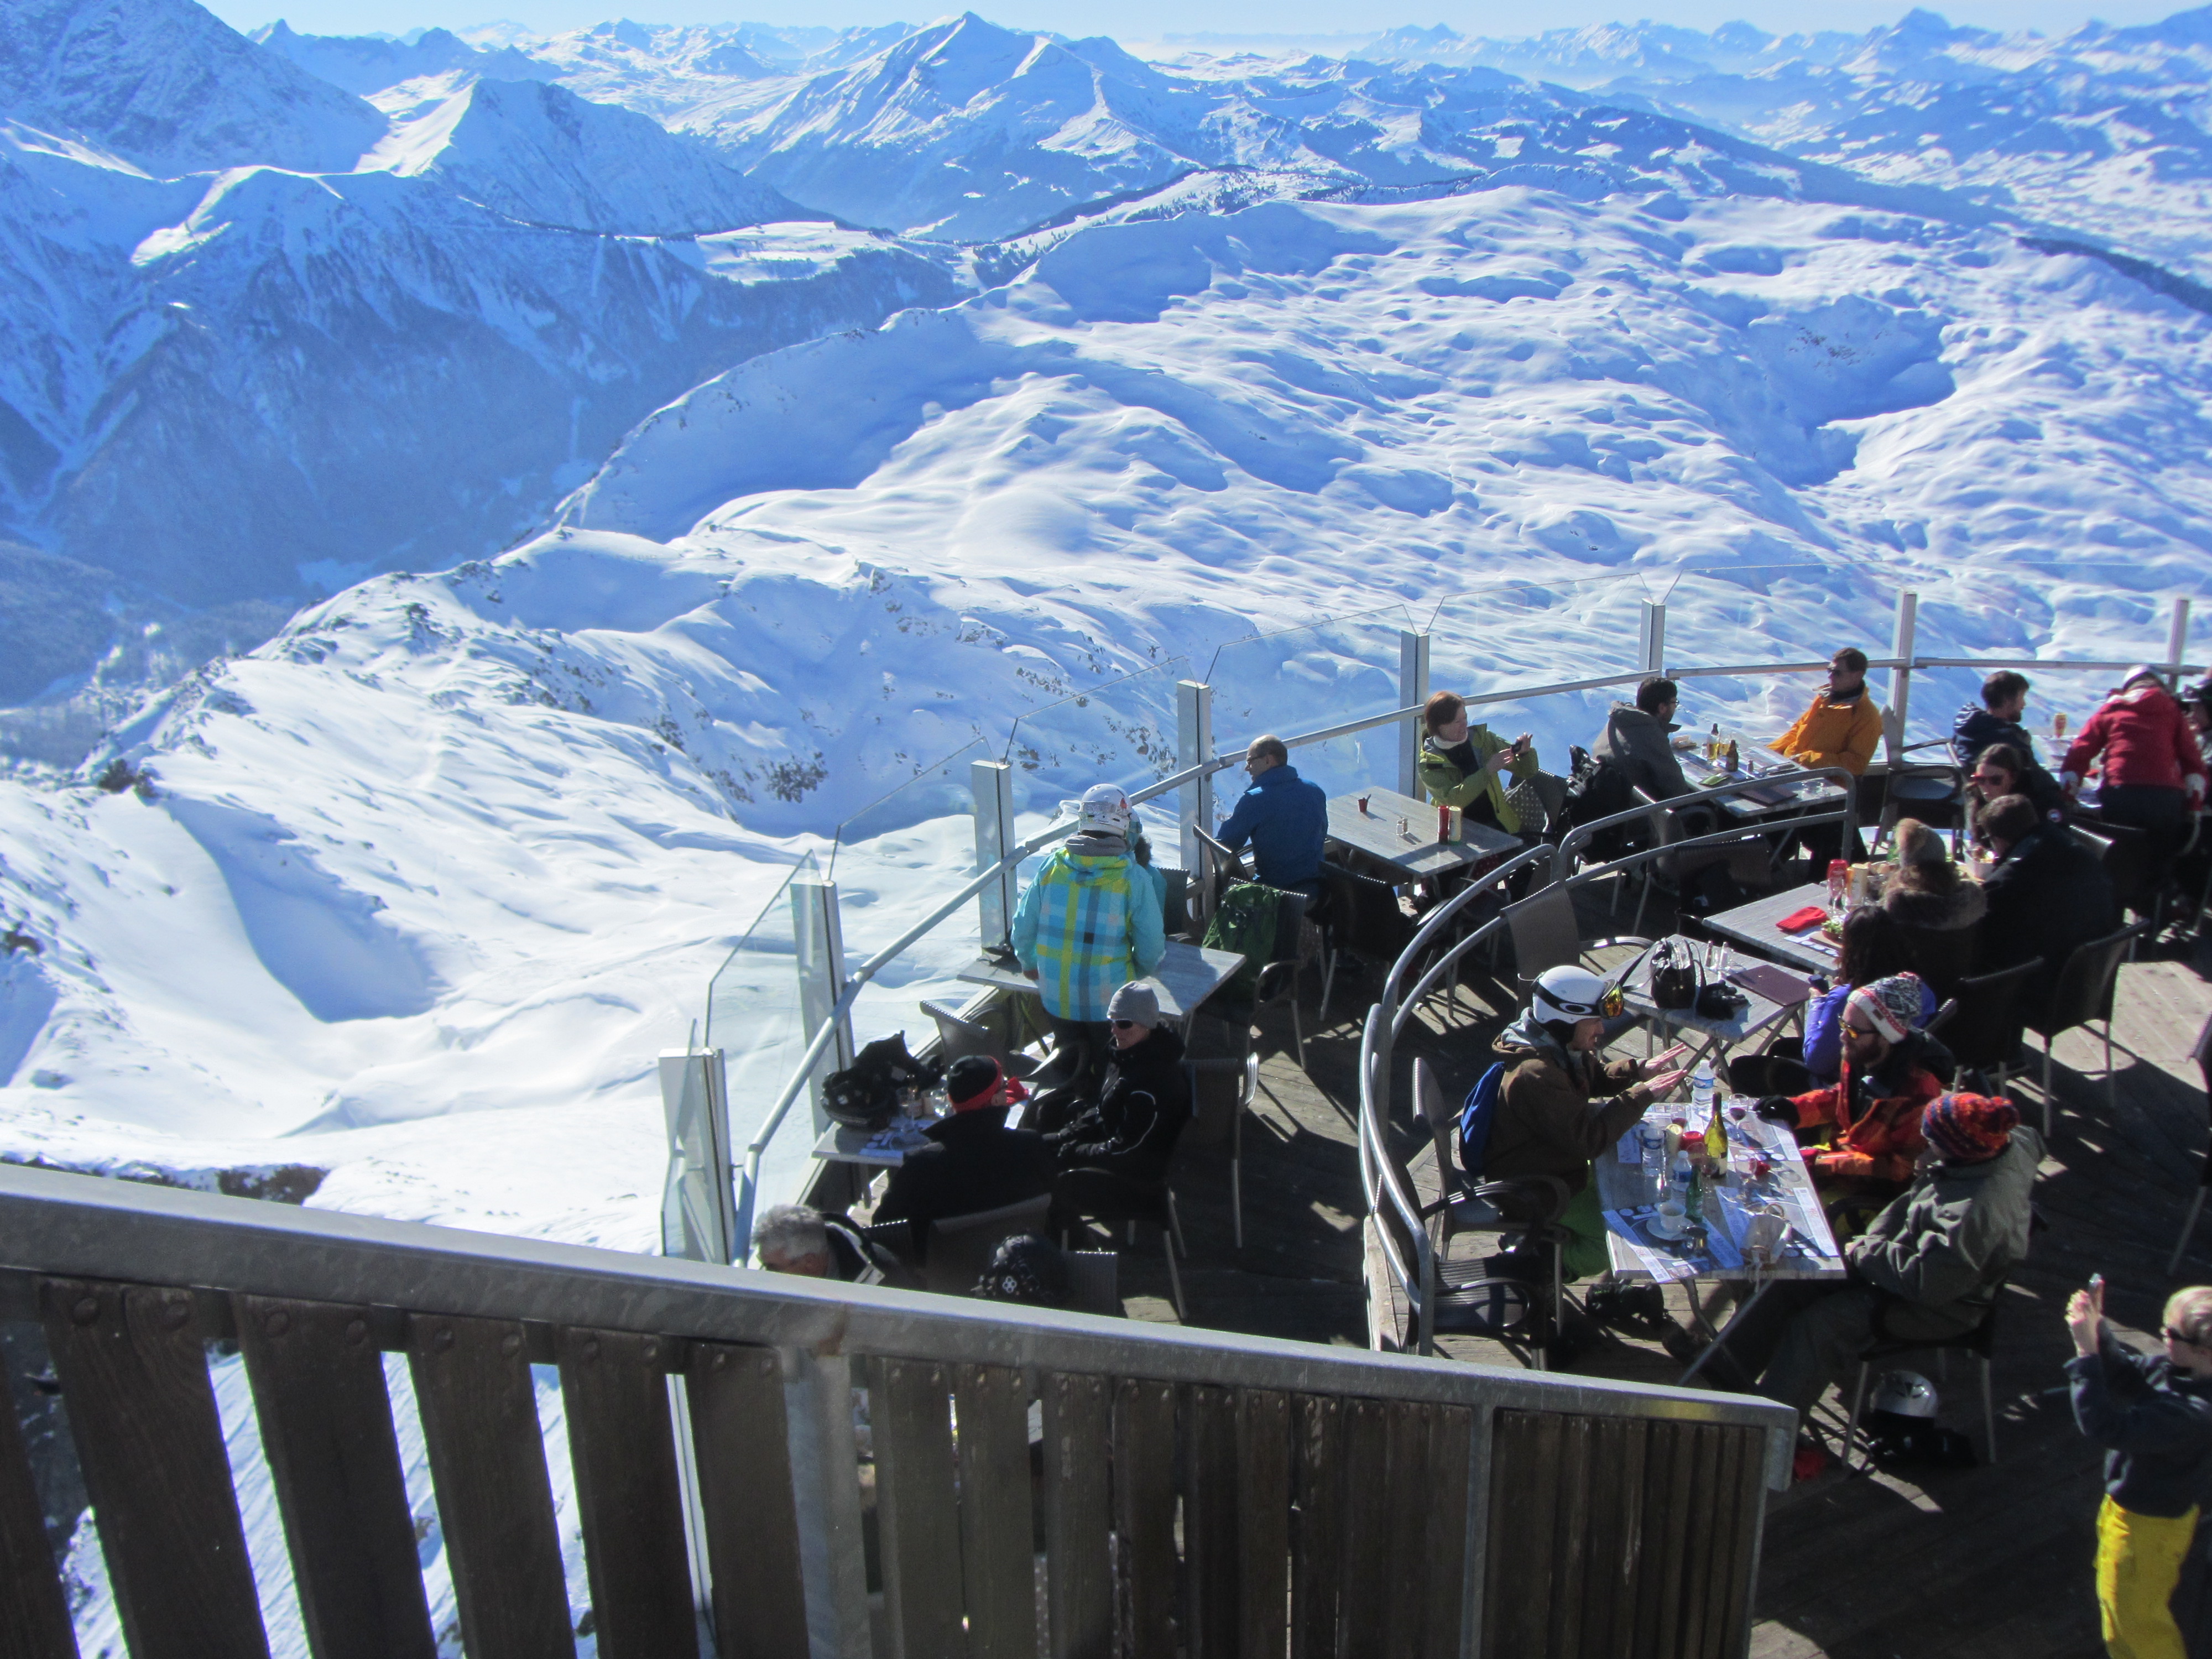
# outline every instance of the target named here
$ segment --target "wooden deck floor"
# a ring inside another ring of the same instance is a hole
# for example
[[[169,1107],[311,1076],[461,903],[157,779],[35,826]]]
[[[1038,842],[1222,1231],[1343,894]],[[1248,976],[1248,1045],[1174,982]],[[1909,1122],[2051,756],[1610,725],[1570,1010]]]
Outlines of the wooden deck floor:
[[[1833,1474],[1774,1498],[1765,1543],[1753,1655],[1867,1659],[1943,1655],[2031,1659],[2100,1653],[2090,1572],[2099,1458],[2074,1430],[2062,1386],[2067,1342],[2059,1316],[2066,1295],[2094,1271],[2106,1274],[2114,1321],[2144,1346],[2172,1287],[2212,1278],[2212,1217],[2203,1223],[2175,1279],[2164,1271],[2205,1152],[2207,1107],[2188,1054],[2212,1005],[2212,955],[2142,961],[2124,969],[2115,1028],[2116,1107],[2106,1107],[2101,1040],[2076,1031],[2057,1045],[2056,1122],[2036,1199],[2051,1224],[2006,1293],[1996,1367],[2000,1462],[1965,1471]],[[1308,1038],[1306,1067],[1291,1059],[1287,1016],[1264,1026],[1261,1097],[1244,1139],[1245,1248],[1232,1244],[1226,1146],[1192,1146],[1180,1156],[1176,1180],[1191,1254],[1184,1275],[1193,1324],[1342,1344],[1364,1341],[1360,1194],[1353,1119],[1358,1024],[1374,988],[1356,979],[1340,991],[1331,1027]],[[1423,1053],[1442,1069],[1448,1091],[1472,1086],[1511,993],[1479,982],[1462,992],[1456,1017],[1425,1007],[1401,1052],[1401,1069]],[[1673,1381],[1680,1367],[1658,1344],[1613,1340],[1577,1364],[1578,1372],[1656,1382]],[[1123,1269],[1131,1314],[1172,1319],[1158,1245],[1141,1243]],[[1981,1442],[1972,1364],[1958,1361],[1943,1389],[1943,1420]],[[1476,1364],[1516,1363],[1493,1344],[1448,1338],[1450,1353]],[[2033,1069],[2013,1091],[2032,1122],[2040,1121]],[[1401,1125],[1406,1147],[1426,1164],[1426,1148]],[[1604,932],[1601,903],[1584,937]]]

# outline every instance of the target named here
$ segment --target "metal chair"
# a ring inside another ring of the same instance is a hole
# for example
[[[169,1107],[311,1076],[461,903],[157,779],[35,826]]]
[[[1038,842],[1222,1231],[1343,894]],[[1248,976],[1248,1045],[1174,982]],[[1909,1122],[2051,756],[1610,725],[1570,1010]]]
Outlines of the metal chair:
[[[955,1060],[975,1054],[996,1059],[1007,1077],[1026,1079],[1035,1075],[1042,1063],[1036,1059],[1017,1053],[987,1026],[926,1000],[919,1006],[935,1022],[939,1036],[941,1061],[948,1066]]]
[[[1298,990],[1304,969],[1318,959],[1322,946],[1321,931],[1308,915],[1307,901],[1302,893],[1282,892],[1278,908],[1274,947],[1269,960],[1261,969],[1253,1015],[1287,1000],[1292,1018],[1295,1049],[1301,1071],[1306,1066]]]
[[[1984,1414],[1985,1448],[1990,1465],[1997,1463],[1993,1396],[1992,1361],[1996,1311],[2006,1282],[2002,1280],[1993,1289],[1990,1310],[1976,1328],[1954,1336],[1939,1339],[1893,1339],[1881,1340],[1862,1352],[1845,1434],[1844,1457],[1847,1468],[1856,1451],[1865,1456],[1862,1467],[1871,1467],[1871,1453],[1866,1453],[1859,1435],[1859,1425],[1869,1371],[1873,1364],[1909,1353],[1966,1352],[1978,1361],[1980,1389]]]
[[[1633,934],[1589,941],[1581,940],[1571,896],[1565,889],[1553,885],[1508,906],[1504,912],[1514,945],[1516,979],[1523,998],[1544,970],[1563,964],[1588,965],[1584,959],[1593,951],[1621,946],[1647,949],[1653,941]]]
[[[1558,1306],[1560,1279],[1555,1250],[1548,1296],[1524,1278],[1491,1274],[1484,1260],[1449,1261],[1407,1227],[1395,1204],[1387,1197],[1374,1210],[1372,1219],[1386,1231],[1399,1258],[1409,1265],[1419,1260],[1424,1268],[1411,1296],[1412,1349],[1425,1355],[1434,1352],[1434,1338],[1440,1334],[1475,1334],[1502,1343],[1523,1365],[1545,1370],[1547,1346],[1559,1329]],[[1404,1157],[1386,1132],[1380,1148],[1397,1188],[1427,1215]]]
[[[1047,1236],[1051,1196],[1048,1194],[1001,1207],[963,1216],[939,1218],[931,1224],[927,1255],[922,1267],[924,1288],[940,1294],[965,1294],[972,1290],[1000,1243],[1007,1238],[1026,1235]]]
[[[2204,1206],[2208,1188],[2212,1189],[2212,1146],[2208,1146],[2200,1176],[2200,1182],[2166,1268],[2170,1277],[2177,1271],[2180,1260]],[[2212,1109],[2212,1019],[2209,1019],[2193,1047],[2191,1057],[2197,1066],[2207,1097],[2208,1109]]]
[[[2108,1110],[2116,1107],[2116,1089],[2112,1064],[2112,1017],[2118,969],[2137,939],[2151,930],[2150,921],[2138,922],[2076,948],[2063,968],[2057,988],[2041,1014],[2029,1016],[2025,1024],[2043,1038],[2044,1135],[2049,1139],[2053,1121],[2051,1066],[2056,1036],[2096,1020],[2103,1022]]]
[[[1952,835],[1954,856],[1958,853],[1958,837],[1964,823],[1965,770],[1954,762],[1903,763],[1889,770],[1882,807],[1871,851],[1879,853],[1901,817],[1911,817],[1936,830],[1948,830]],[[1911,746],[1905,751],[1948,746],[1948,740],[1937,739]]]
[[[1723,842],[1678,853],[1660,853],[1638,866],[1643,874],[1637,909],[1632,921],[1632,932],[1640,933],[1644,914],[1656,878],[1662,890],[1683,896],[1683,878],[1717,866],[1734,866],[1733,844]],[[1684,822],[1682,812],[1638,787],[1632,792],[1638,802],[1650,807],[1649,821],[1653,844],[1664,848],[1692,838],[1699,834],[1717,833],[1721,826],[1717,823],[1711,830],[1697,830]],[[1759,834],[1747,830],[1741,838],[1741,846],[1756,848],[1766,879],[1771,878],[1773,849]],[[1711,816],[1711,808],[1698,807],[1700,816]],[[1740,878],[1743,883],[1751,881],[1747,870]]]
[[[1939,1035],[1961,1072],[1980,1073],[1990,1093],[2002,1089],[2018,1048],[2022,1021],[2015,1009],[2023,986],[2044,968],[2044,958],[2037,957],[2014,966],[1959,981],[1954,996],[1946,1001],[1927,1029],[1931,1035]]]
[[[1436,1223],[1436,1246],[1440,1258],[1448,1255],[1450,1240],[1462,1232],[1528,1238],[1544,1246],[1549,1257],[1555,1323],[1564,1314],[1563,1239],[1553,1224],[1571,1198],[1563,1182],[1553,1176],[1535,1176],[1466,1185],[1453,1149],[1457,1120],[1428,1060],[1417,1057],[1412,1072],[1416,1112],[1431,1136],[1437,1173],[1437,1192],[1432,1200],[1422,1204],[1422,1215]],[[1522,1213],[1509,1216],[1505,1206]]]
[[[1235,853],[1205,830],[1193,826],[1193,832],[1199,844],[1201,866],[1197,888],[1200,909],[1192,919],[1194,925],[1202,927],[1218,903],[1220,896],[1233,882],[1255,880],[1255,873],[1243,854]]]
[[[1397,888],[1386,882],[1331,865],[1324,865],[1322,876],[1329,896],[1325,925],[1322,994],[1319,1018],[1325,1027],[1334,981],[1344,957],[1387,966],[1401,954],[1419,930],[1419,923],[1401,908]]]

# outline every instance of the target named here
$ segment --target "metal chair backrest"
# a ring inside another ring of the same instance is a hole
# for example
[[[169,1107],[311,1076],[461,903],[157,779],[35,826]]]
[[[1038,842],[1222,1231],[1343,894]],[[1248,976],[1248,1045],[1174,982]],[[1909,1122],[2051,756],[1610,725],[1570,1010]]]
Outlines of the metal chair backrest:
[[[2009,968],[1959,981],[1954,994],[1940,1010],[1927,1029],[1936,1034],[1962,1068],[1975,1069],[2002,1064],[2009,1059],[2019,1034],[2014,1012],[2021,988],[2044,967],[2044,958],[2037,957]]]
[[[1366,960],[1387,963],[1393,960],[1412,942],[1418,925],[1401,909],[1396,889],[1389,883],[1332,866],[1324,866],[1323,878],[1331,891],[1330,930],[1335,945]]]
[[[2150,930],[2147,921],[2135,924],[2077,947],[2064,965],[2042,1025],[2053,1033],[2075,1027],[2092,1019],[2108,1019],[2112,1011],[2118,970],[2133,941]]]
[[[2207,1097],[2212,1098],[2212,1018],[2209,1018],[2192,1049],[2192,1058],[2197,1066]]]
[[[946,1066],[969,1054],[981,1054],[996,1060],[1008,1076],[1026,1077],[1034,1072],[1036,1062],[1018,1056],[988,1027],[924,1000],[919,1006],[937,1025],[939,1040],[939,1060]]]
[[[1118,1289],[1118,1255],[1113,1251],[1077,1251],[1065,1252],[1070,1293],[1070,1305],[1073,1310],[1117,1317],[1124,1313]]]
[[[1555,885],[1507,907],[1504,913],[1514,943],[1516,974],[1524,989],[1546,970],[1555,966],[1578,963],[1583,948],[1571,898],[1566,890]]]
[[[1029,1234],[1045,1236],[1051,1200],[1048,1194],[999,1208],[963,1216],[939,1218],[932,1224],[927,1261],[923,1268],[927,1289],[943,1294],[964,1294],[972,1289],[1000,1243],[1007,1238]]]

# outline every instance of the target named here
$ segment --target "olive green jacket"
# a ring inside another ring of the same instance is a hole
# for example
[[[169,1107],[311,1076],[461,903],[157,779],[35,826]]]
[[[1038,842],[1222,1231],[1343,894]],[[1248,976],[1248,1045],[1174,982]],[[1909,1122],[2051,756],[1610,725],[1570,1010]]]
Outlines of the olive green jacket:
[[[1522,832],[1518,813],[1507,799],[1508,777],[1516,782],[1535,776],[1540,768],[1534,745],[1498,773],[1480,768],[1472,775],[1464,773],[1443,752],[1447,747],[1432,734],[1425,732],[1417,773],[1433,805],[1467,808],[1486,795],[1494,810],[1498,827],[1511,835]],[[1508,743],[1484,726],[1470,723],[1468,740],[1476,756],[1485,756],[1508,746]]]

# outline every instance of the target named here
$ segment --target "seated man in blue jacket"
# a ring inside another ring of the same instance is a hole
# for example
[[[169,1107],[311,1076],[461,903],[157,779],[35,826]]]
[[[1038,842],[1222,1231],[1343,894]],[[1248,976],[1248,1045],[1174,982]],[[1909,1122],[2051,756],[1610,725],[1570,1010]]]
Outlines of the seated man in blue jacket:
[[[1258,879],[1265,885],[1315,898],[1321,891],[1320,874],[1326,833],[1327,799],[1322,788],[1303,780],[1288,762],[1286,747],[1278,737],[1267,735],[1255,738],[1248,748],[1246,769],[1253,781],[1219,832],[1218,840],[1233,853],[1251,843]]]

